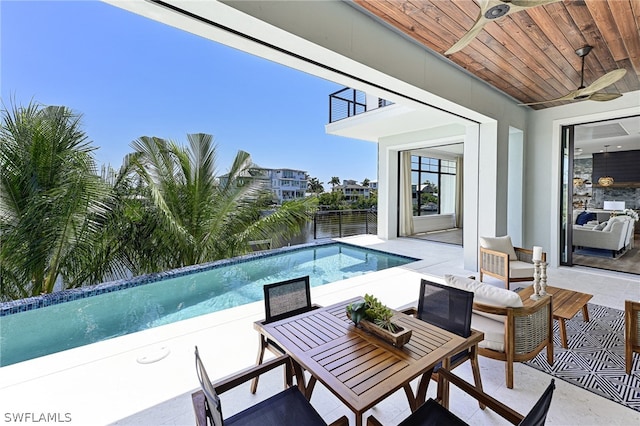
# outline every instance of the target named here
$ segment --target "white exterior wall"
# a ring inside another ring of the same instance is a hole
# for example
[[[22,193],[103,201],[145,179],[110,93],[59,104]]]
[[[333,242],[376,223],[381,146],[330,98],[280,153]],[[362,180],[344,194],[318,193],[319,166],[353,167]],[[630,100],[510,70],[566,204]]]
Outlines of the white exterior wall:
[[[508,216],[507,219],[507,234],[510,235],[513,245],[519,247],[523,247],[524,243],[524,229],[523,225],[524,217],[524,193],[530,189],[524,187],[524,144],[523,133],[516,129],[511,128],[509,134],[508,168],[509,176],[507,191]]]
[[[370,94],[366,94],[366,110],[369,111],[378,108],[379,102],[379,98],[376,96]]]

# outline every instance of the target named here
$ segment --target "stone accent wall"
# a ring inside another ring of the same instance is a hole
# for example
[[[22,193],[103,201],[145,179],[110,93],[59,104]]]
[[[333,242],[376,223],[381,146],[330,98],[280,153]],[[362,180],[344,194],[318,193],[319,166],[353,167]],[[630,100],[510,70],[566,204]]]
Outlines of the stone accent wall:
[[[587,183],[579,188],[574,188],[574,194],[579,192],[580,194],[585,193],[592,195],[588,202],[588,208],[603,208],[604,201],[624,201],[627,208],[636,209],[640,209],[640,188],[620,188],[622,187],[604,188],[600,187],[592,188],[592,179],[593,161],[591,157],[584,159],[574,159],[574,177],[578,177],[584,179]]]
[[[640,209],[640,188],[594,188],[592,200],[593,208],[602,208],[604,200],[611,201],[624,201],[626,208],[634,209],[636,210]]]

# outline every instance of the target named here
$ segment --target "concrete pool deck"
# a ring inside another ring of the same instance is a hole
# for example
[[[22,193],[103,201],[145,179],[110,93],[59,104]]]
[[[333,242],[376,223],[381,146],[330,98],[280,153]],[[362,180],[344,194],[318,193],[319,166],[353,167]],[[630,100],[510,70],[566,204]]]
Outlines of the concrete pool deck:
[[[180,425],[194,423],[190,393],[198,387],[194,364],[193,349],[197,344],[212,379],[223,377],[254,363],[259,339],[251,323],[264,317],[263,301],[250,304],[194,318],[0,368],[0,423],[19,423],[15,419],[28,413],[33,417],[57,415],[60,423],[83,425],[103,424]],[[464,271],[462,264],[462,248],[458,246],[407,239],[384,241],[374,236],[360,236],[342,239],[350,243],[424,259],[410,264],[312,288],[312,301],[323,306],[366,293],[373,293],[386,304],[393,307],[413,303],[417,297],[420,278],[426,275],[441,276],[446,273],[469,275],[475,271]],[[549,418],[549,424],[637,424],[640,420],[639,413],[561,381],[556,381],[557,388]],[[606,286],[601,283],[603,275],[576,268],[559,268],[548,271],[554,286],[565,286],[593,294],[592,303],[623,309],[625,298],[640,299],[639,281],[628,275],[608,273]],[[549,381],[549,376],[521,364],[515,364],[516,386],[512,391],[504,387],[504,364],[481,357],[482,378],[486,391],[523,413],[527,412]],[[328,421],[348,412],[321,385],[311,400]],[[397,423],[408,410],[403,393],[385,400],[386,409],[376,408],[376,416],[386,424]],[[452,396],[452,409],[478,420],[476,424],[501,424],[496,415],[479,412],[477,405],[460,403]],[[228,402],[223,396],[224,412],[230,414],[236,405],[240,407],[257,397],[240,388]],[[261,380],[259,394],[282,387],[280,372],[269,379]],[[470,373],[464,365],[455,371],[468,380]],[[428,393],[436,392],[433,383]]]

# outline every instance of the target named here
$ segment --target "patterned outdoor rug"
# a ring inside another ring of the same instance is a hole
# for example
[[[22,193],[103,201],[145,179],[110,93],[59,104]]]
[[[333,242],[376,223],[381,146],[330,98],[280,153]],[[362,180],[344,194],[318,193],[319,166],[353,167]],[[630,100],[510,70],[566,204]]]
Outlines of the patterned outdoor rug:
[[[624,340],[624,311],[588,303],[590,322],[584,322],[581,311],[571,320],[566,321],[568,341],[568,349],[562,348],[559,337],[558,321],[554,321],[554,365],[550,367],[546,360],[546,350],[541,351],[537,357],[525,364],[637,411],[640,411],[640,358],[635,355],[631,376],[625,373]]]

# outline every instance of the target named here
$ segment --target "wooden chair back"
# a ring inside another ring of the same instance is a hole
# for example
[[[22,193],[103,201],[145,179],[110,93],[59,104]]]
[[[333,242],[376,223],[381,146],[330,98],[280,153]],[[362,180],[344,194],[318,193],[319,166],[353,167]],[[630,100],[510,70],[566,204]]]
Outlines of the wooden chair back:
[[[203,410],[201,410],[197,419],[198,424],[204,420],[201,418],[206,416],[212,426],[223,426],[223,421],[221,405],[221,401],[212,384],[200,357],[197,345],[195,349],[196,370],[198,379],[203,393],[200,399],[203,399],[202,404]],[[204,424],[206,426],[206,420]]]

